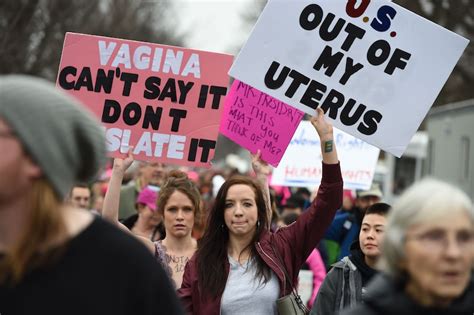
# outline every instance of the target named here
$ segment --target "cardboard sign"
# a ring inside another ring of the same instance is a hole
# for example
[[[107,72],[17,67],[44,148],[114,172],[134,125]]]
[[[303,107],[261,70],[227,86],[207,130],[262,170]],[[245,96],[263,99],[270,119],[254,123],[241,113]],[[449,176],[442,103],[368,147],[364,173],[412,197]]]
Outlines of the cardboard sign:
[[[246,44],[241,51],[229,72],[232,76],[272,96],[313,116],[316,108],[321,107],[336,127],[380,148],[400,157],[436,98],[468,43],[466,39],[439,26],[389,1],[349,0],[344,1],[282,0],[269,0]]]
[[[113,38],[71,33],[66,33],[57,82],[57,86],[73,95],[98,117],[105,129],[108,150],[112,157],[119,157],[128,151],[129,146],[133,146],[136,159],[183,165],[210,167],[210,161],[213,157],[228,80],[227,72],[232,62],[232,56],[182,48]]]
[[[299,123],[304,116],[303,112],[279,101],[242,82],[235,80],[233,83],[230,91],[226,98],[220,130],[222,134],[253,153],[260,149],[262,154],[261,159],[276,167],[280,161]]]
[[[271,185],[303,187],[314,187],[320,184],[322,173],[322,161],[320,141],[316,131],[309,121],[302,121],[298,127],[278,167],[273,170]],[[370,188],[373,178],[380,150],[352,136],[337,129],[334,129],[334,140],[340,162],[343,180],[345,189],[361,189],[366,190]]]

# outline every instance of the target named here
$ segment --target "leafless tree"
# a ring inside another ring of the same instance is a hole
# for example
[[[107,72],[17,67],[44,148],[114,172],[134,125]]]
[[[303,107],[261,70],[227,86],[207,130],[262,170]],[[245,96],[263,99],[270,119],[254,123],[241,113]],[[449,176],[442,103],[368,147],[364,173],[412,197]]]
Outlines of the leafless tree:
[[[64,36],[66,32],[72,32],[99,35],[173,45],[181,45],[183,39],[175,30],[175,20],[168,14],[169,0],[150,1],[132,0],[76,0],[72,1],[62,0],[1,0],[0,5],[0,74],[23,73],[41,76],[54,81],[58,70]]]

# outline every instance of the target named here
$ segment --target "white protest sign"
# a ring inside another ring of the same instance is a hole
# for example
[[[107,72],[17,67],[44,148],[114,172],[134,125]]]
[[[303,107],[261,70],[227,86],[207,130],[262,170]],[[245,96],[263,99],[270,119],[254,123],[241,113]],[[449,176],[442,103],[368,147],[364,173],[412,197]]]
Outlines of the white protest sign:
[[[389,1],[349,0],[270,0],[261,15],[251,35],[235,61],[229,73],[233,77],[313,116],[316,108],[320,106],[333,121],[334,125],[352,135],[400,157],[445,83],[469,41]]]
[[[298,127],[278,167],[273,170],[271,185],[303,187],[313,187],[320,184],[322,173],[321,154],[320,141],[316,131],[309,121],[302,121]],[[365,190],[370,188],[373,178],[380,150],[377,148],[338,129],[334,129],[334,140],[340,162],[345,189],[361,189]]]

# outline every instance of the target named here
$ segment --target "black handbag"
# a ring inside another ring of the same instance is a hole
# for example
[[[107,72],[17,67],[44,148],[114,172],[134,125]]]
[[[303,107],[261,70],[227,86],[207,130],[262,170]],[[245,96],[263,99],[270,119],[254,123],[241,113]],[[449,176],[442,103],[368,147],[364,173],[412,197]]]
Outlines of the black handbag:
[[[285,276],[286,281],[292,289],[291,293],[283,297],[279,298],[276,302],[277,307],[279,315],[305,315],[309,314],[309,310],[303,302],[300,297],[296,288],[292,284],[281,255],[272,243],[272,248],[279,261],[280,267],[283,271]]]

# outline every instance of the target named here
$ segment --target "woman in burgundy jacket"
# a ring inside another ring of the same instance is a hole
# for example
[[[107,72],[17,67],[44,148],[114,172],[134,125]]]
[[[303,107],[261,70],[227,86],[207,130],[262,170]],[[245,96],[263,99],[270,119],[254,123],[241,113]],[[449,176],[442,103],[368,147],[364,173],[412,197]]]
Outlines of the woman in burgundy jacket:
[[[290,293],[292,289],[288,284],[283,268],[285,268],[291,282],[295,287],[300,268],[322,237],[342,202],[343,184],[333,136],[332,125],[325,121],[323,111],[318,108],[317,115],[310,120],[320,136],[323,165],[321,184],[317,196],[310,206],[299,218],[296,222],[273,233],[268,228],[268,218],[263,190],[261,186],[250,178],[239,176],[230,178],[222,186],[217,195],[215,203],[209,215],[207,228],[198,246],[198,250],[186,266],[182,286],[178,291],[187,312],[194,314],[277,314],[276,300]],[[284,266],[279,262],[282,258]]]

